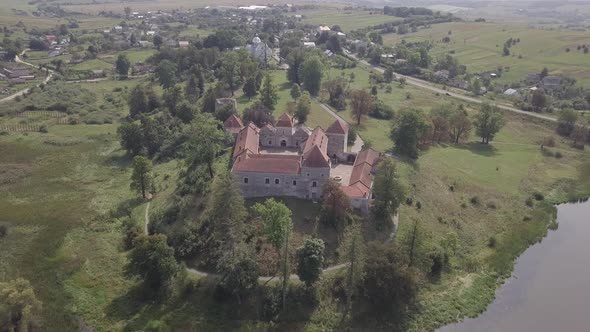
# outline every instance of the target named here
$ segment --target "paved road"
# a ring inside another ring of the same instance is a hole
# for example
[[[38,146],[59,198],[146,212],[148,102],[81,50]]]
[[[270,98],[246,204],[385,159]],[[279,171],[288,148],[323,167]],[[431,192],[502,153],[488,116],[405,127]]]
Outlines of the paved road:
[[[21,90],[9,96],[2,99],[0,99],[0,103],[9,101],[14,99],[19,96],[21,96],[27,93],[30,89],[31,88],[27,88],[22,90]],[[36,68],[38,67],[30,63],[24,61],[19,58],[21,57],[17,55],[15,58],[15,62],[19,63]],[[54,75],[54,71],[53,70],[49,70],[49,74],[44,80],[41,84],[46,84],[53,76]],[[39,87],[41,83],[36,86]],[[22,55],[26,51],[23,51]]]
[[[405,78],[407,83],[412,85],[438,93],[456,98],[465,101],[480,104],[485,102],[479,98],[468,96],[466,94],[457,92],[452,92],[438,87],[427,81],[409,76],[403,75],[395,72],[395,76]],[[500,104],[493,104],[498,108],[512,112],[552,122],[557,122],[556,118],[532,112],[529,112],[509,106]],[[357,57],[351,54],[347,54],[351,57],[361,63],[381,73],[384,73],[384,68],[373,66],[366,61],[358,59]]]

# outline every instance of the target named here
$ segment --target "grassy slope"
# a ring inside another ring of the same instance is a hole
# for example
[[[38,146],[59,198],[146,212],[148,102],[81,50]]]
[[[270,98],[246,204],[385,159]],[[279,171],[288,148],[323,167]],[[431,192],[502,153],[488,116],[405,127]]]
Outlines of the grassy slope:
[[[384,36],[384,44],[393,45],[404,39],[408,41],[418,41],[429,40],[433,41],[435,46],[431,53],[435,57],[439,55],[445,55],[452,51],[461,63],[466,65],[471,72],[478,72],[494,70],[499,66],[511,68],[498,79],[501,82],[517,82],[525,79],[527,74],[533,72],[540,72],[544,67],[548,67],[551,74],[562,74],[576,78],[585,86],[590,85],[590,55],[577,50],[577,45],[590,44],[590,37],[588,33],[563,29],[547,31],[514,24],[463,22],[454,22],[434,25],[430,28],[405,35],[390,34]],[[511,48],[511,55],[506,57],[502,56],[502,50],[505,40],[512,38],[520,38],[521,42]],[[451,43],[442,43],[441,39],[446,36],[451,37]],[[568,53],[564,52],[567,47],[572,50]],[[448,35],[449,29],[453,33]],[[523,59],[518,59],[521,54]]]
[[[311,10],[305,10],[297,12],[296,14],[304,15],[303,22],[317,25],[322,24],[332,27],[334,25],[339,25],[342,29],[345,32],[373,25],[397,21],[401,19],[395,17],[384,15],[378,11],[369,11],[347,10],[340,8],[321,7],[322,8]]]

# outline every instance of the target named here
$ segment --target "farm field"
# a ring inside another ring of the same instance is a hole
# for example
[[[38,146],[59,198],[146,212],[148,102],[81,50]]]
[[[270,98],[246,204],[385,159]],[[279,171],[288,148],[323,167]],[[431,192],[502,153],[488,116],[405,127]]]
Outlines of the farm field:
[[[345,32],[373,25],[396,21],[400,20],[400,18],[384,15],[378,10],[372,11],[357,10],[326,7],[321,7],[313,10],[306,10],[298,11],[297,14],[305,15],[304,16],[303,22],[313,24],[323,24],[331,27],[334,25],[339,25],[342,29]]]
[[[497,80],[502,83],[519,82],[526,79],[527,74],[540,72],[546,66],[552,75],[564,75],[576,78],[583,86],[590,86],[590,54],[586,54],[582,51],[577,49],[578,45],[590,45],[590,35],[586,32],[573,31],[564,29],[558,30],[543,30],[515,24],[464,22],[454,22],[434,25],[430,28],[422,29],[417,32],[404,35],[392,34],[384,35],[384,45],[394,45],[404,40],[409,42],[430,40],[435,44],[431,54],[434,58],[441,55],[452,54],[473,73],[496,70],[499,66],[504,67],[503,76]],[[520,42],[510,48],[511,56],[502,56],[504,42],[510,38],[520,38]],[[451,43],[442,43],[442,37],[451,37]],[[566,52],[566,48],[570,48],[570,52]]]

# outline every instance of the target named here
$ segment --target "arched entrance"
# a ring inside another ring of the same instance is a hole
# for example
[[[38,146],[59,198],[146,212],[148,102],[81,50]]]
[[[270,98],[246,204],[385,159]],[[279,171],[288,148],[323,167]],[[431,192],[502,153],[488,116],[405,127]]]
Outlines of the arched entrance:
[[[282,147],[286,147],[287,145],[287,144],[286,140],[282,139],[284,140],[281,140],[280,145]]]
[[[347,156],[347,162],[351,164],[355,162],[356,156],[351,154]]]

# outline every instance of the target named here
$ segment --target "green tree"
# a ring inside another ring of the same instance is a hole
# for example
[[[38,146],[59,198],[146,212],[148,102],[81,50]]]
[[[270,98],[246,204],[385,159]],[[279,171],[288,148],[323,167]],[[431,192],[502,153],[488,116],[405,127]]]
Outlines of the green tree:
[[[327,90],[329,99],[328,102],[330,105],[338,110],[344,110],[346,107],[346,101],[345,94],[348,87],[348,80],[340,76],[333,79],[327,81],[323,84],[326,92]]]
[[[290,92],[291,97],[295,100],[297,100],[301,95],[301,90],[299,84],[295,84],[297,83],[293,84],[291,89]]]
[[[127,19],[129,19],[131,12],[131,8],[129,6],[125,6],[127,7],[124,7],[124,11]]]
[[[221,123],[213,118],[210,114],[199,113],[195,115],[194,119],[187,130],[186,134],[188,138],[184,145],[185,151],[189,165],[197,165],[202,164],[206,165],[210,175],[210,179],[214,177],[213,164],[217,155],[222,151],[224,142],[226,139],[225,133],[221,130]]]
[[[185,123],[189,123],[194,119],[195,115],[195,110],[193,104],[190,103],[186,101],[183,101],[177,106],[176,111],[176,117],[177,117]]]
[[[369,113],[372,108],[373,99],[371,95],[367,91],[363,89],[357,89],[359,90],[354,90],[350,92],[349,96],[351,104],[351,108],[352,114],[354,119],[356,119],[357,125],[360,125],[362,119]]]
[[[276,89],[273,84],[271,76],[267,73],[264,79],[260,93],[260,100],[264,106],[271,110],[274,110],[276,105],[278,101],[278,95]]]
[[[547,103],[547,99],[545,93],[539,89],[534,91],[532,96],[531,103],[535,112],[541,112],[545,107]]]
[[[162,60],[158,65],[155,70],[155,74],[160,84],[163,88],[168,89],[174,86],[176,79],[177,66],[175,63],[168,60]]]
[[[124,77],[127,77],[131,64],[128,58],[125,54],[119,54],[117,59],[116,62],[116,70],[118,74]]]
[[[142,156],[135,156],[132,164],[133,172],[131,178],[131,189],[136,191],[141,194],[144,199],[148,196],[146,194],[152,184],[152,164],[150,160]]]
[[[199,81],[196,75],[192,74],[194,75],[191,75],[186,85],[185,90],[185,97],[189,102],[193,103],[193,104],[197,102],[200,97],[201,93],[199,86]]]
[[[563,109],[559,114],[558,119],[558,123],[556,129],[557,133],[563,136],[569,137],[575,129],[578,118],[578,114],[576,111],[569,109]]]
[[[346,216],[351,208],[351,203],[349,198],[342,190],[340,183],[331,178],[325,182],[322,189],[323,197],[323,211],[330,224],[339,228],[344,225]]]
[[[464,140],[468,139],[472,129],[472,123],[469,118],[467,112],[463,109],[460,108],[453,111],[452,112],[449,119],[449,130],[452,143],[459,144],[460,140]]]
[[[117,128],[117,132],[121,146],[132,156],[138,155],[142,152],[143,146],[142,144],[143,138],[142,130],[140,125],[136,123],[131,122],[129,123],[123,123]]]
[[[4,282],[0,282],[0,326],[3,331],[14,331],[23,332],[34,331],[41,313],[42,303],[36,298],[34,290],[29,281],[18,277],[17,279]]]
[[[386,83],[390,83],[393,81],[394,77],[394,72],[392,67],[388,66],[385,70],[384,72],[384,76],[383,76]]]
[[[540,78],[541,80],[547,76],[548,76],[548,68],[546,67],[544,67],[540,74]]]
[[[255,76],[251,76],[246,79],[246,80],[242,89],[245,96],[247,96],[249,101],[253,96],[257,95],[256,77]]]
[[[289,277],[288,247],[288,243],[293,227],[291,216],[291,210],[283,203],[270,198],[263,203],[258,203],[254,205],[253,210],[262,218],[263,224],[264,232],[268,239],[280,254],[282,265],[282,283],[283,307],[285,307],[286,301],[287,282]]]
[[[379,163],[373,186],[373,196],[374,194],[373,210],[375,215],[380,218],[385,218],[395,213],[405,196],[405,189],[400,180],[399,175],[394,162],[391,158],[385,158]]]
[[[418,158],[418,147],[420,140],[426,132],[430,126],[421,111],[411,109],[400,112],[399,119],[392,123],[392,128],[390,136],[391,139],[395,144],[394,152],[401,155],[414,159]]]
[[[323,73],[323,64],[318,56],[311,56],[303,62],[302,66],[301,66],[299,75],[302,81],[304,89],[309,92],[313,96],[317,96],[320,90],[322,81]]]
[[[182,90],[180,86],[175,85],[165,90],[163,96],[164,102],[168,109],[172,115],[176,116],[177,112],[177,108],[178,104],[182,101]]]
[[[348,226],[343,235],[341,244],[338,250],[342,263],[348,263],[348,266],[345,275],[346,308],[342,318],[344,320],[347,316],[352,306],[352,299],[357,293],[359,288],[358,287],[363,278],[363,273],[365,258],[365,245],[361,227],[357,222]]]
[[[172,279],[180,269],[174,257],[174,249],[168,245],[166,236],[162,234],[155,235],[139,235],[133,242],[133,248],[130,253],[128,263],[126,267],[127,274],[137,276],[143,279],[148,286],[153,290],[158,290]]]
[[[241,71],[241,62],[240,53],[232,51],[225,54],[222,60],[222,64],[219,70],[220,72],[220,78],[228,87],[231,92],[231,95],[234,96],[234,91],[242,84]]]
[[[501,112],[497,107],[487,104],[483,104],[480,109],[480,112],[476,116],[474,124],[476,131],[477,135],[482,138],[482,143],[488,144],[491,139],[492,141],[495,135],[504,125],[505,121]]]
[[[321,275],[324,259],[323,255],[325,247],[323,239],[313,238],[309,238],[304,241],[303,246],[299,247],[297,251],[298,264],[297,265],[297,274],[300,280],[304,282],[309,287],[319,279]]]
[[[289,53],[286,60],[289,66],[287,73],[287,77],[289,81],[295,84],[300,84],[303,82],[300,74],[302,66],[305,60],[306,56],[306,52],[301,48],[293,48]]]
[[[242,298],[250,293],[258,287],[259,269],[253,251],[245,244],[242,242],[235,245],[231,250],[223,252],[218,264],[218,270],[221,276],[221,285],[236,297],[238,305],[242,303]]]
[[[129,113],[130,117],[134,118],[138,116],[139,114],[143,113],[148,112],[148,107],[147,100],[145,92],[144,87],[138,84],[134,87],[129,96],[128,101]]]
[[[155,35],[153,38],[153,43],[155,47],[156,47],[159,51],[163,43],[163,39],[162,36],[158,35]]]
[[[311,98],[308,92],[306,91],[301,95],[297,101],[295,113],[295,117],[297,118],[299,123],[304,123],[306,122],[311,110]]]

